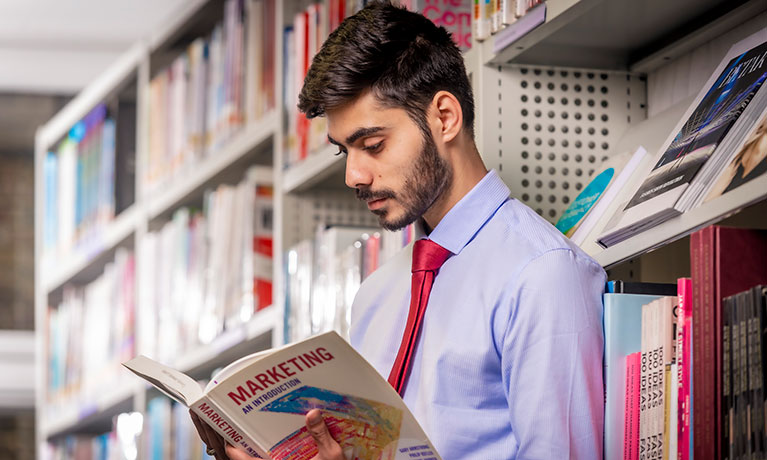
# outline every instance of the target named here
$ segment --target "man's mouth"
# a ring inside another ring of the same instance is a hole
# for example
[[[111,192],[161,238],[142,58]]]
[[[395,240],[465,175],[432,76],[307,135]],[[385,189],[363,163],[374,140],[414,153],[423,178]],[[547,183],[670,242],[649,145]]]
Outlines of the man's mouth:
[[[381,208],[385,203],[388,198],[381,198],[377,199],[367,200],[367,203],[369,210],[373,211]]]

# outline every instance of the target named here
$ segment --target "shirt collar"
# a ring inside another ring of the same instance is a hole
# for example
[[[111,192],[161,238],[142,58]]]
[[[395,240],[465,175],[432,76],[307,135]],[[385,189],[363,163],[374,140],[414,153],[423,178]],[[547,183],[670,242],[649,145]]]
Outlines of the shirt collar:
[[[510,190],[498,175],[495,170],[491,170],[457,203],[452,207],[427,237],[454,254],[458,254],[495,212],[510,197]],[[415,238],[419,239],[427,236],[424,231],[422,219],[418,219],[415,226]]]

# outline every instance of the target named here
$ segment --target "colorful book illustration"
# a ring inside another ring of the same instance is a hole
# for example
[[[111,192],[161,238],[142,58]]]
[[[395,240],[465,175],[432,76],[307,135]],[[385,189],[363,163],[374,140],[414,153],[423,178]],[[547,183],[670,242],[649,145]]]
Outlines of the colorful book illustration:
[[[186,375],[144,356],[139,356],[125,363],[126,367],[172,398],[188,407],[233,445],[252,455],[274,459],[309,460],[317,454],[316,446],[306,429],[305,414],[314,409],[320,409],[331,434],[349,459],[400,460],[415,458],[426,460],[440,460],[439,455],[403,401],[386,380],[335,332],[328,332],[290,345],[249,355],[234,362],[215,375],[205,389]]]
[[[402,411],[392,406],[319,388],[305,386],[277,399],[260,409],[260,411],[298,414],[302,415],[315,408],[322,410],[331,435],[336,439],[346,440],[342,446],[350,460],[378,459],[387,460],[394,458],[393,444],[399,432],[402,420]],[[270,449],[270,454],[276,458],[310,458],[317,454],[313,441],[305,426],[289,435]]]

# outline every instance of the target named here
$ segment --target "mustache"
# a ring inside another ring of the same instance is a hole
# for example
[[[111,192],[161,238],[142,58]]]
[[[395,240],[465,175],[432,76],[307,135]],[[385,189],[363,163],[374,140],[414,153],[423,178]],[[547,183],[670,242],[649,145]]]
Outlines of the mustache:
[[[374,191],[369,188],[365,187],[358,187],[356,190],[356,195],[359,200],[366,201],[370,201],[389,198],[395,198],[394,192],[388,189],[378,190],[380,191]]]

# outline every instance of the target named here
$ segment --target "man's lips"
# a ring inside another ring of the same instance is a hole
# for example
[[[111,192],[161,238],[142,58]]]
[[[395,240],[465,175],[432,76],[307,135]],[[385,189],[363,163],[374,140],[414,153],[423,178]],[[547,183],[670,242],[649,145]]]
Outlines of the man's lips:
[[[388,198],[382,198],[378,199],[375,199],[367,201],[367,203],[369,210],[373,211],[374,210],[380,209],[385,203]]]

